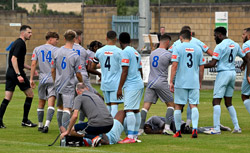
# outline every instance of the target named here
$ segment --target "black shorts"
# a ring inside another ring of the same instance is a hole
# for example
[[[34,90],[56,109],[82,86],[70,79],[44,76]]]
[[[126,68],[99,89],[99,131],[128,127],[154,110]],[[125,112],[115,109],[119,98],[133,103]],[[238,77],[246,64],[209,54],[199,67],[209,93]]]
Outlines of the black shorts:
[[[6,75],[6,82],[5,91],[14,91],[17,84],[19,86],[20,90],[24,91],[30,88],[30,83],[24,72],[21,72],[21,75],[24,79],[24,83],[19,83],[18,78],[17,80],[17,76],[15,72],[12,68],[8,68]]]

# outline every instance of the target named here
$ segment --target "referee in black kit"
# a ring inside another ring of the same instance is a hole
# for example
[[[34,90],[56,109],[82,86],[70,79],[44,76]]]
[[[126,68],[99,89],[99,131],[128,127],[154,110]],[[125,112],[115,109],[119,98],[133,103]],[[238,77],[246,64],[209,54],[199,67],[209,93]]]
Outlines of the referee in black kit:
[[[34,95],[32,89],[31,89],[29,80],[27,78],[25,73],[23,69],[25,68],[30,70],[30,66],[26,64],[24,64],[25,60],[26,50],[26,46],[25,41],[30,39],[32,35],[32,31],[30,26],[26,25],[22,25],[20,29],[20,36],[13,44],[9,53],[9,66],[7,70],[6,77],[5,96],[0,107],[0,128],[6,128],[3,123],[3,117],[7,107],[13,95],[16,85],[18,85],[20,89],[21,90],[25,93],[26,97],[24,105],[24,111],[23,115],[22,126],[31,127],[36,127],[37,125],[31,122],[28,118],[28,116],[30,109],[32,101]]]

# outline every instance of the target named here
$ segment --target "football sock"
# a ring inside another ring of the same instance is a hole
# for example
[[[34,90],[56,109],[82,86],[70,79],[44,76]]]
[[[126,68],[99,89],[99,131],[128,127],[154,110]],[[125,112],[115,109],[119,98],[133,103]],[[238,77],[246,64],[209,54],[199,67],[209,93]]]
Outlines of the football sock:
[[[47,114],[45,126],[49,127],[50,122],[51,122],[55,111],[54,107],[50,106],[49,106],[47,110]]]
[[[138,113],[133,113],[135,114],[136,124],[135,122],[134,136],[135,136],[134,139],[135,137],[136,139],[138,134],[141,121],[141,114],[139,111]]]
[[[111,106],[109,105],[107,105],[107,108],[110,113],[111,111]]]
[[[167,110],[165,118],[165,124],[169,126],[165,126],[168,130],[173,119],[174,108],[172,107],[168,107]]]
[[[85,119],[85,116],[83,112],[81,111],[80,110],[79,117],[79,123],[83,123]]]
[[[43,127],[43,123],[44,113],[44,109],[39,109],[38,107],[37,111],[38,121],[38,127]]]
[[[198,127],[199,113],[198,109],[199,108],[196,107],[192,108],[191,112],[192,111],[191,115],[192,113],[192,123],[193,129],[197,129]]]
[[[139,126],[140,129],[144,129],[144,125],[146,120],[147,114],[147,110],[144,108],[142,108],[141,113],[140,112],[141,116],[140,128]]]
[[[111,114],[113,118],[114,118],[116,114],[118,111],[118,104],[114,104],[116,105],[111,105]]]
[[[134,136],[134,132],[136,121],[135,114],[132,112],[128,112],[126,113],[127,119],[127,126],[128,134],[128,138],[133,139],[134,138],[133,134]]]
[[[62,122],[63,110],[59,109],[57,109],[57,120],[59,128],[62,126]]]
[[[4,114],[9,103],[9,100],[5,99],[3,99],[0,109],[0,121],[2,121]]]
[[[189,104],[188,103],[187,112],[187,120],[190,120],[191,120],[192,112]],[[190,122],[191,122],[192,121],[190,121]],[[189,123],[189,125],[190,125],[190,124]]]
[[[220,105],[215,105],[213,108],[213,120],[214,128],[216,131],[220,131],[220,123],[221,109]]]
[[[244,104],[246,108],[250,115],[250,99],[246,99],[244,102]]]
[[[238,119],[237,118],[237,114],[235,109],[234,106],[229,106],[231,107],[227,107],[228,110],[231,118],[234,125],[234,129],[238,130],[239,128]]]
[[[29,110],[30,112],[31,105],[33,98],[29,97],[26,97],[24,105],[23,121],[23,122],[27,122],[28,118]]]
[[[176,131],[180,131],[181,123],[181,117],[182,119],[181,114],[181,110],[175,110],[174,113],[174,117],[176,129]]]
[[[70,111],[68,110],[64,110],[63,113],[62,119],[62,123],[63,125],[62,126],[66,129],[67,129],[70,121]]]

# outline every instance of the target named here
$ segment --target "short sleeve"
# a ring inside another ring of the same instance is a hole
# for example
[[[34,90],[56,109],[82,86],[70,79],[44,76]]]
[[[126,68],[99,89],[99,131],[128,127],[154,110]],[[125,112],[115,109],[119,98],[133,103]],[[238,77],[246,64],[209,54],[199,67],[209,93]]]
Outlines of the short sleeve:
[[[242,47],[243,52],[242,50],[242,52],[245,54],[249,53],[250,52],[250,48],[245,42]]]
[[[214,50],[212,57],[214,59],[219,60],[221,56],[221,48],[220,50],[219,46],[218,44]]]
[[[22,42],[17,42],[13,51],[13,55],[18,58],[19,57],[20,57],[21,52],[22,54],[23,45],[22,47]]]
[[[33,61],[33,60],[37,61],[38,59],[37,53],[37,49],[36,47],[33,51],[31,60]]]
[[[129,66],[130,64],[130,58],[127,51],[125,50],[123,51],[122,52],[122,58],[121,65],[124,66]]]
[[[56,68],[56,50],[52,52],[52,59],[51,64],[51,68]]]
[[[81,101],[80,96],[77,96],[74,100],[73,110],[80,110],[81,106]]]
[[[139,69],[142,68],[141,55],[139,55],[139,61],[140,59],[139,64]]]
[[[172,56],[171,57],[171,61],[174,62],[179,62],[179,56],[177,47],[176,46],[173,50]]]
[[[206,53],[209,48],[208,46],[203,43],[203,42],[197,39],[197,45],[200,47],[202,51]]]
[[[205,64],[205,59],[202,52],[201,52],[200,56],[200,60],[199,64],[200,66]]]
[[[94,59],[93,57],[93,62],[97,64],[99,63],[99,60],[100,50],[96,50],[98,51],[95,53]]]

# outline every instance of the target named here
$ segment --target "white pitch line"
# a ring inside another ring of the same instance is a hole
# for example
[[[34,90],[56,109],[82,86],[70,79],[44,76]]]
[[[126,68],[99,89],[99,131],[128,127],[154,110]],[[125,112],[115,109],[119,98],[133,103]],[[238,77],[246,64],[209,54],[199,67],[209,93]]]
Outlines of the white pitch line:
[[[106,152],[111,153],[116,153],[118,152],[104,151],[98,150],[94,150],[94,148],[88,147],[89,149],[81,147],[68,147],[52,146],[54,147],[67,149],[67,151],[72,152],[84,152],[82,151],[91,152],[99,152],[108,153]],[[25,142],[14,141],[0,140],[0,142],[2,142],[12,144],[19,144],[23,145],[36,146],[43,146],[50,147],[42,144],[37,143]],[[39,152],[39,150],[29,150],[32,151]]]

